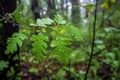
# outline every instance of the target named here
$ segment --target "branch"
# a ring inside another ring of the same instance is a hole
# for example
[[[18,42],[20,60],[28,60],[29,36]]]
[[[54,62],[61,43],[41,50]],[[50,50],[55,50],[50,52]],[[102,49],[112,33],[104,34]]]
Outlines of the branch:
[[[95,11],[94,19],[93,28],[93,32],[92,45],[90,57],[88,65],[84,79],[85,80],[87,80],[87,77],[91,63],[94,51],[94,47],[95,45],[94,40],[95,42],[95,37],[96,31],[95,33],[96,28],[96,24],[97,14],[97,10],[98,0],[96,0]]]
[[[4,16],[3,17],[0,13],[0,17],[4,20],[14,25],[15,26],[19,26],[20,28],[20,25],[11,20],[9,19],[11,18],[8,18]]]
[[[120,68],[117,68],[106,62],[99,58],[94,56],[94,59],[96,59],[100,62],[108,66],[114,70],[112,71],[120,72]]]
[[[93,56],[99,55],[99,54],[105,50],[110,48],[112,45],[111,44],[106,47],[94,53]]]

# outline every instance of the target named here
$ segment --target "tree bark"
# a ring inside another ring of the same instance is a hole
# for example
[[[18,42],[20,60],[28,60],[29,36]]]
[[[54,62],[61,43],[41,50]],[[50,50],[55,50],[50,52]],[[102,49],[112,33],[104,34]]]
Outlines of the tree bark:
[[[72,6],[72,23],[76,25],[77,24],[79,24],[80,20],[80,8],[79,10],[80,7],[79,0],[71,0]]]
[[[40,18],[39,6],[38,3],[39,5],[38,0],[33,0],[31,1],[32,5],[31,3],[31,9],[33,13],[35,19]]]
[[[19,54],[19,50],[12,54],[7,55],[4,53],[6,49],[7,44],[6,43],[8,38],[11,37],[14,32],[18,32],[19,28],[19,27],[15,25],[14,27],[13,23],[9,22],[8,20],[4,19],[5,20],[1,21],[0,22],[2,25],[2,27],[0,29],[0,37],[1,35],[0,40],[1,40],[0,45],[0,60],[8,61],[9,63],[9,67],[0,72],[0,79],[3,80],[9,80],[9,79],[6,75],[8,71],[9,71],[11,67],[13,67],[15,71],[15,75],[14,73],[12,80],[15,80],[15,77],[14,77],[17,73],[18,72],[19,72],[18,66],[15,65],[18,64],[19,64],[19,60],[13,60],[14,56],[18,56]],[[16,0],[11,0],[13,1],[9,0],[0,0],[0,19],[4,18],[6,17],[4,17],[7,12],[8,14],[13,12],[16,8]],[[12,20],[11,18],[10,20]]]

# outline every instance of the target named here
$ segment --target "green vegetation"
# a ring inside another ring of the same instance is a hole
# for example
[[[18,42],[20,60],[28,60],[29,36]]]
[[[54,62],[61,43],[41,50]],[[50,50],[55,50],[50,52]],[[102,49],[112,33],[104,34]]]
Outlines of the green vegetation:
[[[19,29],[20,28],[18,32],[14,32],[11,37],[7,38],[6,44],[6,48],[4,52],[5,53],[0,53],[0,56],[7,55],[8,60],[12,61],[18,60],[20,64],[15,63],[15,67],[20,67],[21,69],[20,73],[15,74],[17,73],[13,66],[9,66],[10,62],[6,60],[2,59],[2,57],[0,57],[0,75],[3,70],[3,73],[7,67],[11,68],[7,72],[6,76],[11,80],[22,80],[22,78],[27,77],[31,77],[26,79],[30,80],[28,79],[43,80],[84,80],[90,56],[92,41],[94,21],[95,16],[94,15],[95,5],[93,4],[89,4],[85,6],[80,6],[84,8],[85,8],[87,17],[83,18],[81,18],[82,20],[75,23],[73,23],[74,18],[72,18],[72,20],[64,14],[60,15],[61,11],[53,11],[57,14],[53,14],[50,8],[49,11],[51,11],[51,14],[42,16],[42,18],[33,19],[35,18],[35,17],[31,10],[28,9],[31,7],[26,7],[25,3],[21,0],[22,3],[17,4],[17,7],[15,11],[11,13],[7,13],[4,17],[0,19],[0,33],[3,33],[2,32],[3,23],[2,21],[4,20],[12,23],[13,27],[15,26],[19,26]],[[120,23],[120,4],[115,2],[117,1],[115,0],[104,0],[101,5],[100,2],[98,6],[96,25],[95,28],[96,36],[95,34],[94,49],[92,59],[90,67],[87,78],[87,80],[119,80],[120,78]],[[44,8],[46,3],[42,0],[37,2],[45,3],[44,4],[40,6],[39,4],[38,8],[42,6],[43,6]],[[11,55],[14,55],[18,50],[19,54],[20,55],[16,55],[11,59]],[[0,44],[2,44],[2,38],[3,38],[2,34],[0,34],[0,40],[1,40]],[[83,21],[86,19],[86,23]],[[28,68],[24,69],[24,66]],[[52,13],[52,18],[50,16]],[[2,19],[5,18],[7,19]],[[4,29],[3,32],[4,34]]]

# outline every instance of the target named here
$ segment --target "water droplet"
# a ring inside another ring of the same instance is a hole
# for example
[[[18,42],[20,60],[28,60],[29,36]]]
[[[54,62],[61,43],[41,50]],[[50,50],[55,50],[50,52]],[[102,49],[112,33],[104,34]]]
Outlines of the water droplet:
[[[7,23],[6,19],[4,22],[5,23]]]
[[[13,27],[15,27],[15,24],[13,22]]]

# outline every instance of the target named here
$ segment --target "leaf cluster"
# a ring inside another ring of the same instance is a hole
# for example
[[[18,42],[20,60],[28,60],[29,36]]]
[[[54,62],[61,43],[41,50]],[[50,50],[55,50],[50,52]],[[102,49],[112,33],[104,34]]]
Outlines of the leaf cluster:
[[[33,35],[31,36],[30,41],[34,42],[32,44],[33,49],[32,47],[32,52],[34,52],[36,57],[41,61],[44,59],[44,56],[47,52],[47,47],[48,47],[47,43],[49,40],[48,36],[45,35],[41,33],[40,33],[36,35]]]
[[[12,55],[16,50],[17,52],[18,47],[21,47],[23,43],[22,41],[28,38],[27,37],[25,34],[21,33],[14,33],[11,38],[8,38],[7,43],[7,47],[5,51],[6,55],[7,54],[11,53]]]

